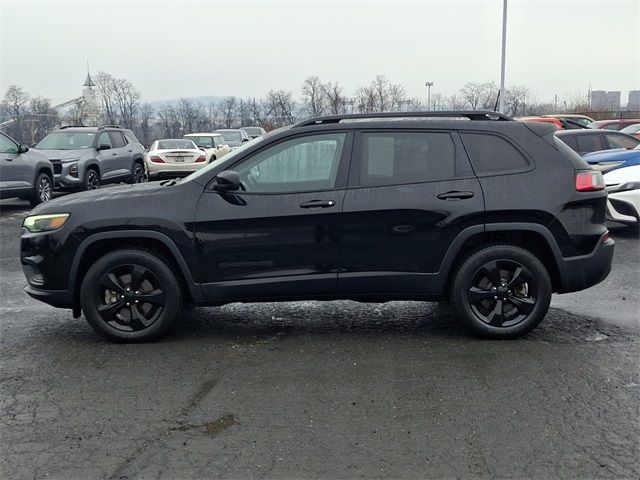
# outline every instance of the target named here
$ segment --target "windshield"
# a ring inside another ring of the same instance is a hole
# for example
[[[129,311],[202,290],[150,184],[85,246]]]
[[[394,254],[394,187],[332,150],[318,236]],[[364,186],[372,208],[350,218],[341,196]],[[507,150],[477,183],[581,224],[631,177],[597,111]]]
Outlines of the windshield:
[[[62,131],[51,133],[41,140],[35,147],[39,149],[50,150],[71,150],[92,148],[95,136],[95,132],[66,132]]]
[[[209,148],[213,148],[214,144],[214,142],[213,137],[209,136],[188,136],[190,137],[185,137],[185,141],[187,139],[194,142],[198,147]]]
[[[239,131],[218,131],[215,133],[220,133],[224,138],[227,143],[231,146],[237,146],[242,144],[242,139],[241,135]]]
[[[191,140],[177,139],[167,139],[163,140],[158,140],[158,149],[195,149],[196,147]]]

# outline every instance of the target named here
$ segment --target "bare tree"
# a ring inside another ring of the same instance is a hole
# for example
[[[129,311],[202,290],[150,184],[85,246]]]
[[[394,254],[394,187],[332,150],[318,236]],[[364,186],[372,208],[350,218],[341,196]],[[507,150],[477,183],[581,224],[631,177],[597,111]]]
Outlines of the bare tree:
[[[302,88],[303,95],[302,100],[305,111],[308,115],[314,117],[323,115],[327,108],[327,98],[324,90],[323,85],[318,76],[310,76],[305,79]]]
[[[134,120],[139,107],[141,96],[140,92],[135,87],[132,83],[125,79],[118,79],[113,82],[113,101],[116,107],[119,118],[119,123],[128,128],[132,128],[134,124]]]
[[[521,86],[512,86],[507,89],[505,99],[506,113],[513,116],[524,115],[528,114],[528,110],[535,102],[534,98],[527,87]]]
[[[52,108],[50,99],[40,96],[38,96],[31,99],[30,104],[30,110],[32,119],[30,131],[30,139],[32,144],[34,144],[41,139],[52,129],[57,125],[59,120],[58,113],[54,108]]]
[[[224,98],[219,105],[219,109],[221,113],[222,119],[223,124],[225,128],[230,128],[234,127],[238,120],[239,108],[239,103],[237,97],[233,96]]]
[[[112,75],[104,72],[98,72],[94,77],[94,83],[96,84],[97,92],[101,99],[104,118],[103,121],[109,124],[117,124],[115,99],[116,81]]]
[[[296,107],[296,105],[291,92],[287,92],[283,90],[270,90],[267,95],[264,101],[264,106],[266,110],[266,119],[275,126],[280,127],[286,125],[294,124],[294,117],[293,113]]]
[[[328,110],[330,114],[338,114],[345,113],[345,107],[347,100],[343,93],[342,87],[336,82],[327,82],[322,85],[322,89],[327,102]]]
[[[139,121],[142,143],[147,146],[150,144],[151,134],[152,121],[155,116],[155,111],[151,104],[147,102],[143,103],[139,110]]]
[[[464,103],[464,108],[468,108],[474,110],[488,109],[493,110],[497,99],[498,89],[494,82],[487,82],[483,83],[473,82],[467,82],[460,90],[459,95]]]
[[[12,122],[7,130],[17,141],[22,142],[26,141],[24,127],[25,116],[29,113],[28,108],[29,94],[20,87],[16,85],[10,85],[5,94],[2,103],[2,107],[13,122]]]

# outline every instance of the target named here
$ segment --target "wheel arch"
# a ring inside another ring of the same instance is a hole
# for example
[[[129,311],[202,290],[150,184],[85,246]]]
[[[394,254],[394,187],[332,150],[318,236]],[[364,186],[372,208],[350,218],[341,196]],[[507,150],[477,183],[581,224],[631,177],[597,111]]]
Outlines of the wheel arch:
[[[128,248],[140,248],[156,252],[166,259],[175,271],[189,299],[196,303],[203,300],[200,286],[195,283],[187,264],[174,242],[167,236],[159,232],[138,230],[129,231],[105,232],[92,235],[83,241],[78,248],[72,262],[69,284],[73,293],[73,311],[76,318],[80,316],[80,285],[87,271],[96,259],[112,251]]]

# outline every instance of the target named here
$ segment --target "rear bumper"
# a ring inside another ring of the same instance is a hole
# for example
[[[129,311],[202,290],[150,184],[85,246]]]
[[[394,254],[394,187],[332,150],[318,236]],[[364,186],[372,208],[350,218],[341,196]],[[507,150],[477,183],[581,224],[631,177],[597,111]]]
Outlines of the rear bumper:
[[[602,235],[595,248],[592,252],[586,255],[568,258],[564,257],[556,258],[561,279],[561,290],[557,293],[567,293],[586,289],[603,281],[608,275],[610,271],[614,252],[614,246],[615,242],[609,237],[608,232]]]

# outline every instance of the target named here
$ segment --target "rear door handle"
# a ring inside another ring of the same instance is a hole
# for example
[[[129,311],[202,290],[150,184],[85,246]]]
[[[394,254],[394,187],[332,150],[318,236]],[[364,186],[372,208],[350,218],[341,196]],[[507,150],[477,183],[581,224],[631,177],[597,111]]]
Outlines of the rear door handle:
[[[313,200],[311,201],[300,204],[301,209],[302,208],[327,208],[335,206],[335,202],[331,200]]]
[[[113,152],[112,155],[115,156],[119,154],[117,152]]]
[[[474,197],[474,193],[467,191],[449,191],[451,192],[446,192],[438,195],[437,198],[444,200],[451,200],[468,199]]]

